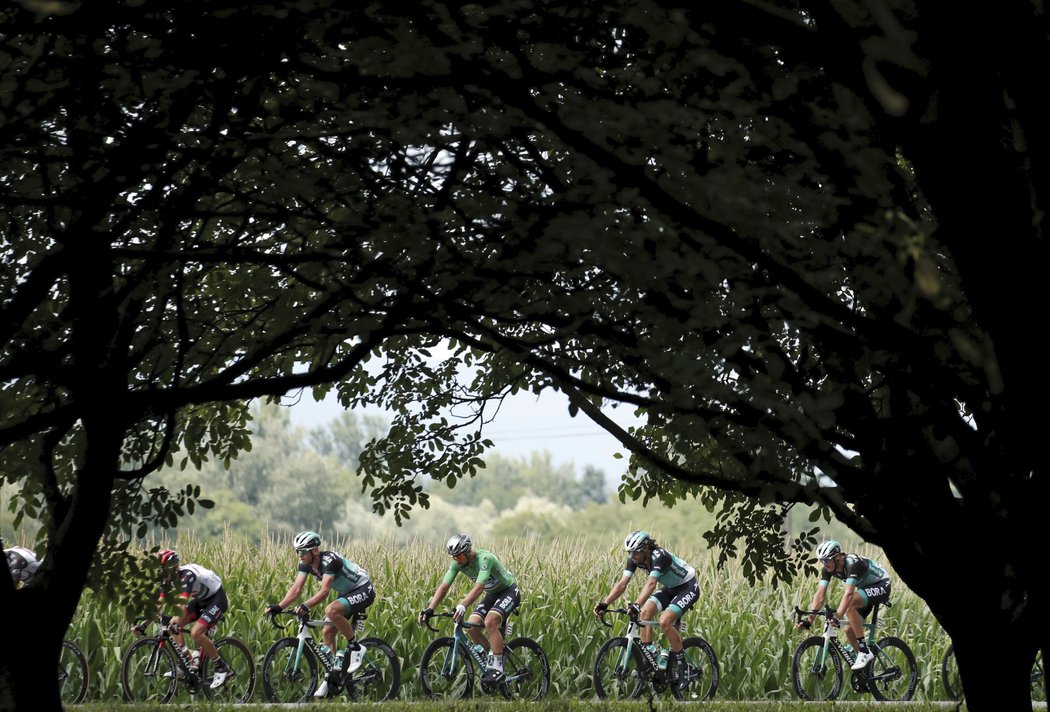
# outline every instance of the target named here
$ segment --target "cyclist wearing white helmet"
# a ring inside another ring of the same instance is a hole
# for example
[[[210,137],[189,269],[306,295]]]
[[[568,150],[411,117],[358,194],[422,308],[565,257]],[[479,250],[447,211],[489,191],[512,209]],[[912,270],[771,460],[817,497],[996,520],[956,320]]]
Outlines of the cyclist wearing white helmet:
[[[694,606],[699,596],[698,581],[693,567],[657,544],[648,531],[631,531],[624,539],[624,548],[629,554],[622,576],[604,599],[595,605],[593,611],[596,616],[602,617],[610,605],[623,595],[636,570],[641,569],[649,573],[640,594],[628,607],[634,619],[651,620],[658,614],[660,627],[668,642],[675,660],[674,670],[678,674],[686,669],[683,656],[682,640],[677,625],[683,614]],[[653,631],[652,627],[641,627],[640,635],[643,644],[652,645]]]
[[[8,567],[12,578],[12,582],[16,587],[23,586],[28,586],[37,572],[42,562],[38,560],[34,552],[24,547],[15,546],[4,551]]]
[[[348,669],[354,654],[362,648],[354,638],[355,632],[350,621],[354,616],[365,611],[375,601],[376,593],[368,572],[358,565],[334,551],[321,551],[321,536],[313,531],[302,531],[293,539],[293,546],[300,559],[295,580],[280,603],[267,605],[264,613],[271,615],[280,612],[300,596],[308,576],[320,580],[321,585],[319,590],[296,607],[295,612],[300,615],[309,615],[310,608],[328,599],[333,590],[338,594],[336,599],[327,605],[324,615],[335,625],[323,627],[323,640],[330,651],[336,651],[336,634],[341,632],[348,642],[339,677]],[[329,691],[329,682],[326,678],[320,684],[314,696],[319,698],[326,697]]]
[[[457,623],[462,621],[468,608],[484,593],[484,597],[474,608],[469,618],[470,623],[484,623],[487,640],[478,627],[467,628],[467,633],[474,642],[490,649],[489,663],[481,681],[487,685],[499,683],[503,676],[503,624],[520,603],[520,591],[513,576],[490,551],[474,547],[468,535],[460,533],[450,538],[446,546],[446,552],[454,559],[427,606],[419,615],[419,624],[425,624],[448,592],[457,574],[461,572],[476,583],[457,606],[453,616]]]
[[[233,673],[221,656],[211,638],[210,632],[218,623],[230,605],[220,577],[213,571],[197,564],[182,564],[178,552],[168,549],[161,549],[154,554],[162,566],[162,577],[168,586],[179,590],[180,615],[172,617],[162,616],[162,620],[169,628],[174,639],[181,645],[185,645],[181,626],[191,624],[190,635],[197,646],[197,650],[192,651],[194,668],[198,662],[200,654],[206,655],[213,663],[215,673],[209,687],[219,689]],[[132,629],[139,635],[144,634],[150,621],[146,621]],[[163,610],[166,594],[163,589],[159,595],[159,607]]]
[[[857,657],[850,669],[857,670],[863,669],[875,656],[867,649],[864,632],[864,620],[875,604],[887,601],[890,595],[891,583],[885,569],[873,560],[859,555],[844,553],[840,544],[833,539],[820,543],[815,552],[823,567],[817,590],[810,605],[810,610],[820,610],[826,599],[827,589],[832,577],[845,581],[843,594],[836,612],[836,622],[845,617],[849,623],[844,629],[850,644],[858,651]],[[811,616],[806,620],[800,620],[797,627],[809,629],[816,616]]]

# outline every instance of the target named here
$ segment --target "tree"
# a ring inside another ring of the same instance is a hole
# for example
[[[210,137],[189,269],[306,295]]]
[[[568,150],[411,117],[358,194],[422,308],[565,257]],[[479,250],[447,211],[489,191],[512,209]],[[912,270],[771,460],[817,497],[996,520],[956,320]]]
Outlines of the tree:
[[[364,478],[380,509],[400,515],[428,500],[419,478],[454,479],[483,469],[484,427],[509,391],[558,388],[634,453],[623,496],[694,497],[725,512],[709,538],[755,573],[788,576],[806,555],[781,549],[781,522],[795,503],[815,503],[882,550],[953,636],[970,709],[1025,705],[1032,658],[1046,644],[1045,595],[1027,555],[1046,496],[1046,467],[1038,453],[1039,351],[1004,315],[1020,307],[1038,315],[1047,183],[1046,108],[1031,73],[1047,63],[1044,10],[1015,2],[981,15],[912,4],[740,3],[688,10],[660,2],[424,4],[405,10],[313,3],[91,4],[90,8],[27,1],[3,11],[0,171],[0,444],[4,482],[18,482],[22,511],[43,514],[47,586],[15,591],[0,581],[0,605],[49,612],[44,623],[12,631],[25,643],[17,656],[0,651],[0,705],[57,709],[55,691],[27,687],[26,661],[53,659],[91,570],[128,565],[130,533],[199,505],[198,492],[149,491],[144,479],[164,462],[226,460],[248,445],[245,401],[312,387],[317,397],[335,387],[343,404],[380,403],[397,414],[387,435],[359,454]],[[937,557],[964,551],[971,571],[965,596],[946,587]],[[975,614],[996,627],[1002,653],[989,660],[963,633]],[[640,409],[648,424],[629,433],[602,416],[599,405],[612,402]],[[967,675],[979,665],[999,682],[994,694]]]

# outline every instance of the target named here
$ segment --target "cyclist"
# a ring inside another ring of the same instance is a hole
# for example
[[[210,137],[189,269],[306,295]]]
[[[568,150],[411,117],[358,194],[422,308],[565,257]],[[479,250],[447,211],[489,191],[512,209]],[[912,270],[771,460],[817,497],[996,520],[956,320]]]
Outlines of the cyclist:
[[[355,633],[349,619],[364,611],[374,602],[376,595],[373,584],[367,571],[334,551],[320,551],[321,539],[319,534],[313,531],[302,531],[294,537],[293,546],[300,559],[296,577],[285,596],[279,603],[266,606],[265,613],[270,616],[280,612],[301,595],[307,578],[311,576],[321,581],[320,590],[295,607],[295,612],[300,615],[309,615],[310,608],[326,600],[333,589],[338,593],[337,598],[326,606],[325,615],[335,626],[324,626],[323,639],[329,651],[335,652],[337,631],[348,640],[347,653],[342,662],[338,674],[340,679],[350,666],[361,658],[364,650],[354,638]],[[328,679],[324,679],[314,693],[314,697],[327,697],[329,689]]]
[[[636,570],[640,568],[648,573],[648,577],[640,593],[628,607],[632,620],[651,620],[657,613],[660,627],[669,643],[671,654],[675,658],[676,683],[681,683],[685,667],[682,639],[677,627],[679,619],[696,604],[699,594],[698,581],[693,567],[657,544],[648,531],[631,531],[624,539],[624,549],[629,553],[621,579],[613,586],[608,595],[594,606],[593,611],[596,616],[603,617],[610,604],[624,594]],[[653,628],[643,627],[640,632],[642,643],[652,646]]]
[[[462,573],[474,582],[474,586],[469,590],[456,607],[453,617],[457,623],[463,621],[467,609],[485,593],[484,597],[474,608],[467,621],[477,624],[483,622],[488,641],[478,627],[467,628],[467,633],[475,643],[489,649],[488,665],[481,682],[488,685],[499,683],[504,676],[503,659],[504,641],[501,629],[503,623],[520,604],[521,595],[514,576],[490,551],[473,548],[471,539],[467,534],[457,533],[448,540],[446,550],[453,561],[426,608],[419,613],[418,619],[420,624],[425,624],[445,597],[458,573]]]
[[[4,551],[8,567],[12,577],[12,582],[16,588],[20,586],[28,586],[31,581],[36,574],[42,562],[38,560],[34,552],[24,547],[15,546]]]
[[[162,576],[171,584],[176,584],[181,590],[179,596],[181,614],[170,618],[167,623],[173,638],[181,645],[185,645],[181,625],[193,623],[189,633],[199,650],[212,661],[214,670],[210,689],[219,689],[233,673],[220,655],[209,634],[218,623],[229,606],[228,599],[220,577],[213,571],[197,564],[180,564],[179,553],[169,549],[161,549],[155,554],[162,566]],[[134,631],[140,635],[145,633],[148,621],[134,627]],[[161,608],[167,596],[163,590],[158,597]],[[193,661],[197,662],[200,652],[193,656]]]
[[[840,544],[833,539],[821,543],[816,550],[816,557],[824,564],[817,590],[810,605],[810,610],[818,610],[824,605],[828,586],[832,577],[844,580],[845,587],[832,624],[838,625],[838,621],[844,617],[849,620],[845,632],[849,642],[858,652],[855,662],[851,666],[852,670],[861,670],[875,657],[867,648],[864,631],[864,620],[875,605],[889,600],[891,584],[886,570],[873,560],[859,555],[844,553]],[[816,616],[811,615],[807,620],[800,620],[797,627],[809,629]]]

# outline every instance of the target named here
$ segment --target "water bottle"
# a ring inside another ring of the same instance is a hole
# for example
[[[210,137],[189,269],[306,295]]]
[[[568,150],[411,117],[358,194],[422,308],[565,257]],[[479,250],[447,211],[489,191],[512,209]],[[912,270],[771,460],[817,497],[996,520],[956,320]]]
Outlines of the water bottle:
[[[190,667],[194,670],[198,670],[199,668],[201,654],[199,650],[195,649],[190,652],[191,659],[190,662]]]
[[[331,664],[333,663],[333,659],[331,649],[325,644],[323,643],[318,646],[318,649],[321,655],[322,659]]]
[[[341,669],[345,653],[345,649],[341,649],[337,651],[335,661],[336,659],[336,666],[335,664],[336,669]]]
[[[511,620],[506,623],[504,636],[509,639],[512,633],[514,624]]]
[[[473,650],[476,656],[481,660],[485,660],[485,650],[483,644],[476,644],[473,646]]]
[[[660,651],[659,662],[659,667],[662,671],[667,669],[670,653],[670,649],[663,649]]]

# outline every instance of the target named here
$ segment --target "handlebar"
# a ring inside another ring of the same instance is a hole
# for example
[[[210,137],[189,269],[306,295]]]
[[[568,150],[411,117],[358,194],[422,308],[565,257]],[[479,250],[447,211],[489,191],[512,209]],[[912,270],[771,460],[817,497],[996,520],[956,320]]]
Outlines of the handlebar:
[[[272,626],[280,629],[289,627],[287,625],[283,625],[277,622],[277,616],[292,616],[299,620],[299,622],[307,627],[318,628],[333,624],[327,620],[322,620],[310,619],[308,614],[301,614],[297,613],[293,610],[289,610],[272,613],[263,614],[269,618]]]
[[[608,608],[603,613],[598,616],[603,625],[610,628],[614,625],[605,619],[605,614],[622,614],[631,617],[632,622],[644,627],[654,627],[659,625],[658,621],[641,620],[631,616],[631,611],[626,608],[612,609],[614,608]]]
[[[454,612],[443,612],[441,613],[433,613],[426,619],[425,624],[428,629],[435,633],[440,632],[430,624],[431,619],[441,617],[453,618]],[[479,628],[485,628],[485,623],[474,623],[464,620],[457,623],[457,625],[466,628],[474,627]]]

